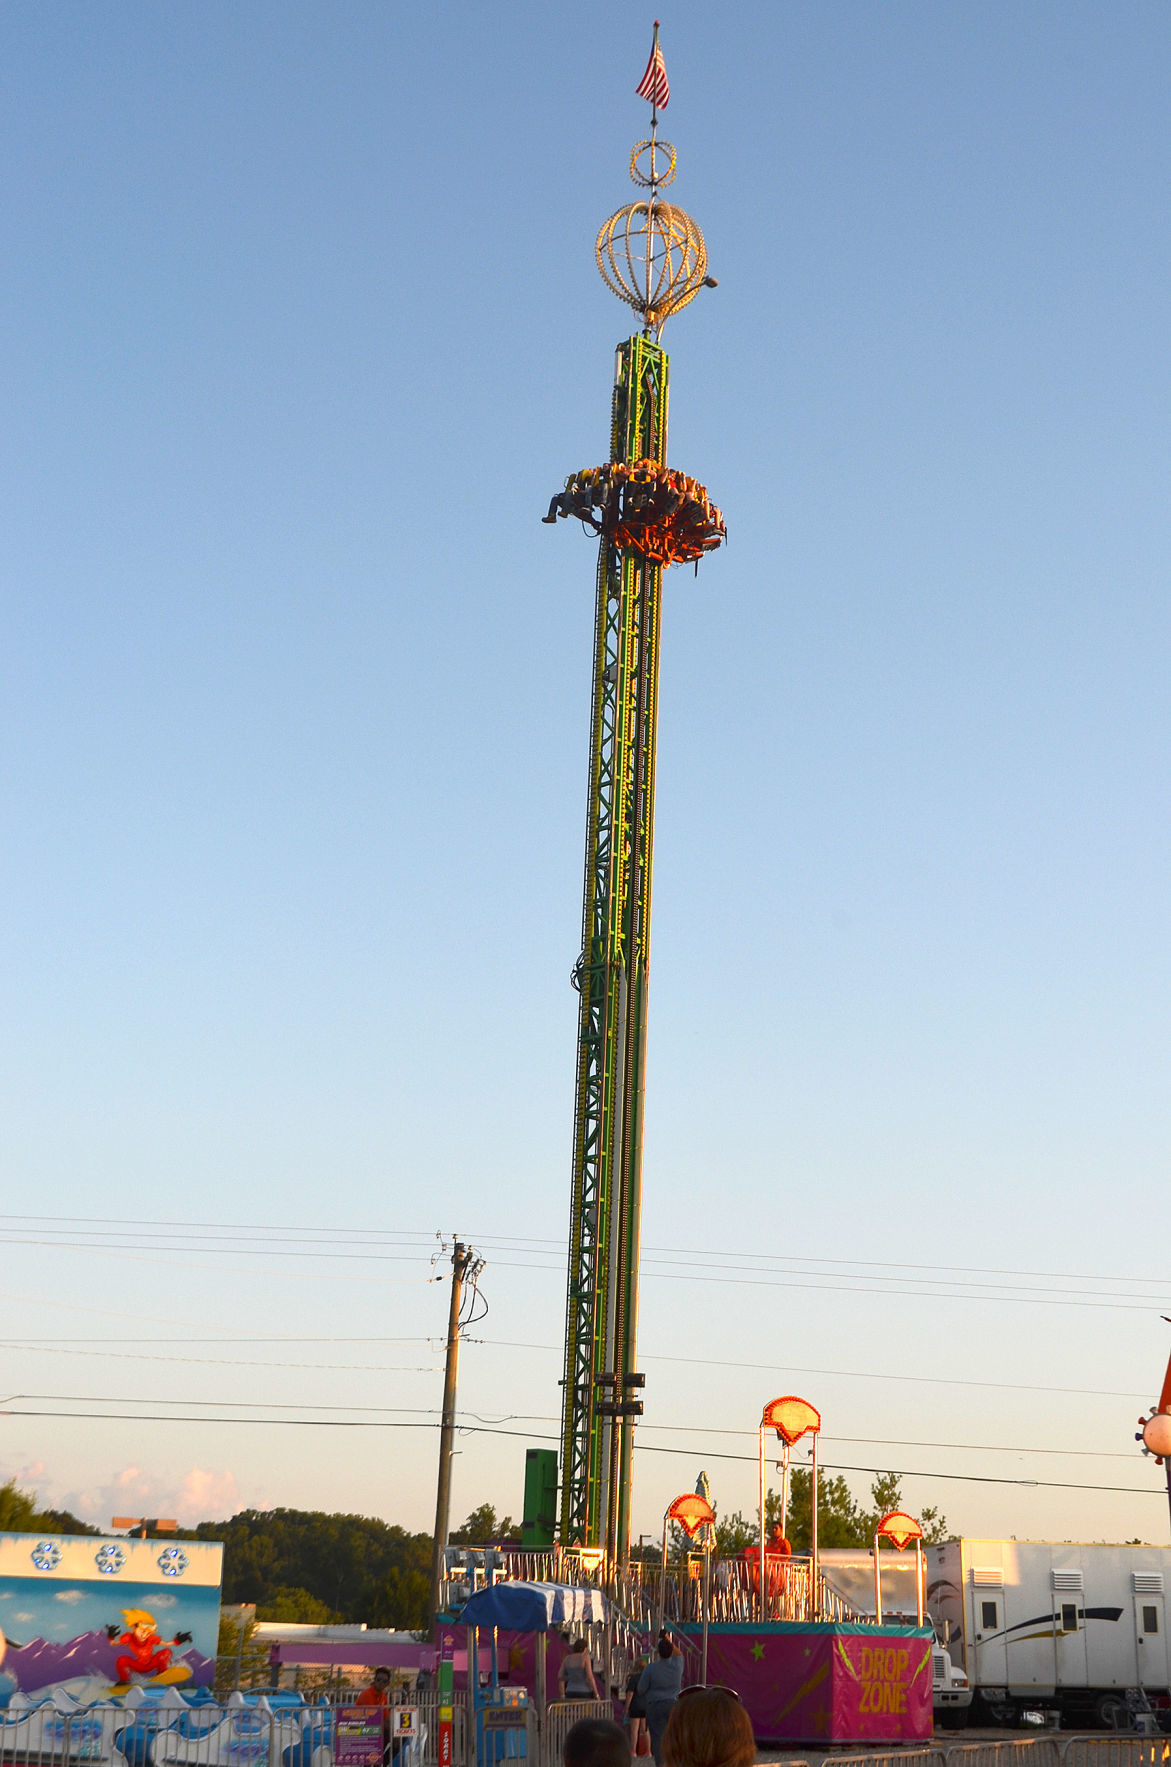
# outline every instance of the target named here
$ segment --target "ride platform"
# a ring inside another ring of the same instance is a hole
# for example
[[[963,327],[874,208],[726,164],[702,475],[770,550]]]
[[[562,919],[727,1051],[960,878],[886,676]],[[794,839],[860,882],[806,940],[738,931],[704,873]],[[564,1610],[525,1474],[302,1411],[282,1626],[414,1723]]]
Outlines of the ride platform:
[[[923,1742],[933,1734],[932,1632],[929,1627],[838,1622],[712,1623],[708,1631],[708,1683],[733,1687],[749,1712],[758,1743],[814,1745],[847,1742]],[[678,1628],[699,1650],[702,1628],[695,1623]]]

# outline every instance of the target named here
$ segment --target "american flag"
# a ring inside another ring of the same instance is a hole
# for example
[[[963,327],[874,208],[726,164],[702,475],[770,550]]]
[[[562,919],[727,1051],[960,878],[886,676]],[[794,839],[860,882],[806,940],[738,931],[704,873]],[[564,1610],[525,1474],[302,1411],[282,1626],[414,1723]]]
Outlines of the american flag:
[[[638,95],[650,101],[654,109],[666,108],[669,100],[669,85],[664,62],[658,39],[658,24],[656,20],[653,48],[644,74],[636,90]]]

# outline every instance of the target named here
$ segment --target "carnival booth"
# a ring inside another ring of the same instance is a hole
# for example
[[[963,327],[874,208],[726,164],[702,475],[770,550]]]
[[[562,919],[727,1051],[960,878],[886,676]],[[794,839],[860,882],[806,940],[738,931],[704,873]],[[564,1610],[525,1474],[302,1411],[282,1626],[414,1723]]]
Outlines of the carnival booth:
[[[562,1701],[551,1707],[548,1698],[548,1642],[550,1633],[566,1629],[583,1631],[606,1624],[609,1610],[605,1595],[595,1587],[521,1580],[494,1582],[474,1594],[463,1607],[456,1624],[467,1628],[467,1655],[476,1661],[482,1630],[491,1632],[491,1667],[488,1687],[474,1689],[478,1763],[487,1764],[527,1757],[531,1733],[536,1729],[546,1737],[545,1758],[560,1758],[560,1734],[581,1716],[613,1715],[612,1701]],[[501,1683],[501,1651],[508,1648],[510,1662],[515,1654],[508,1641],[519,1636],[534,1642],[533,1702],[525,1685]],[[443,1629],[440,1644],[441,1688],[444,1656],[454,1651],[454,1635]]]

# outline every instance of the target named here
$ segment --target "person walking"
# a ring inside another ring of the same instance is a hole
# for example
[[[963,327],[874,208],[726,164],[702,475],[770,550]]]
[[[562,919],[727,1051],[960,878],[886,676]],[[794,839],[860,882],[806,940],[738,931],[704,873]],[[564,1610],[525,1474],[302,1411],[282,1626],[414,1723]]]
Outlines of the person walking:
[[[600,1699],[589,1652],[584,1639],[579,1637],[574,1643],[571,1650],[562,1660],[559,1672],[559,1697],[563,1700]]]
[[[664,1630],[660,1632],[656,1655],[639,1677],[638,1690],[645,1699],[651,1750],[657,1767],[662,1767],[662,1740],[672,1709],[681,1689],[683,1670],[682,1653]]]
[[[646,1718],[646,1700],[638,1690],[641,1673],[647,1665],[647,1658],[639,1656],[634,1662],[626,1682],[624,1697],[624,1710],[629,1729],[630,1745],[632,1756],[642,1755],[650,1752]]]

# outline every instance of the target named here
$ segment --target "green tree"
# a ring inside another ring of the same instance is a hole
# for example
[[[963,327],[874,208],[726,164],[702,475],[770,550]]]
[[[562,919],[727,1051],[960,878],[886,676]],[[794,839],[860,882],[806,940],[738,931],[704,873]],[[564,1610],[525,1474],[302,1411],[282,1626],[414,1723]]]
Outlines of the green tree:
[[[831,1476],[818,1472],[818,1527],[820,1547],[871,1547],[878,1522],[890,1510],[904,1508],[899,1477],[895,1474],[878,1475],[871,1484],[871,1508],[862,1507],[854,1498],[843,1475]],[[811,1547],[812,1468],[794,1467],[791,1472],[791,1486],[787,1533],[796,1553],[807,1553]],[[928,1544],[949,1538],[948,1522],[935,1506],[927,1506],[917,1516]],[[780,1497],[771,1491],[766,1502],[766,1515],[770,1524],[779,1519]]]
[[[496,1541],[511,1540],[518,1535],[518,1530],[511,1517],[506,1515],[498,1520],[495,1506],[484,1502],[471,1512],[459,1529],[450,1534],[452,1544],[483,1545]]]
[[[307,1590],[299,1587],[277,1586],[256,1609],[256,1620],[265,1621],[325,1625],[338,1623],[339,1615]]]
[[[247,1606],[234,1609],[222,1608],[218,1633],[215,1692],[222,1697],[238,1686],[255,1687],[271,1680],[267,1647],[255,1641],[256,1612]]]
[[[892,1510],[904,1507],[898,1474],[879,1474],[871,1484],[871,1507],[864,1507],[855,1500],[843,1475],[831,1477],[819,1471],[819,1545],[826,1547],[870,1547],[880,1517]],[[808,1553],[811,1545],[810,1505],[811,1469],[796,1466],[792,1469],[786,1532],[796,1554]],[[740,1510],[725,1518],[717,1513],[716,1534],[717,1550],[721,1559],[735,1556],[759,1540],[758,1512],[747,1518]],[[918,1515],[926,1543],[935,1543],[951,1537],[947,1522],[936,1506],[925,1506]],[[770,1531],[780,1520],[780,1492],[769,1490],[766,1499],[766,1522]]]
[[[45,1534],[97,1534],[98,1530],[86,1524],[67,1511],[40,1509],[35,1494],[18,1488],[14,1479],[9,1479],[6,1483],[0,1484],[0,1532],[37,1532]]]
[[[428,1600],[431,1536],[411,1533],[373,1517],[280,1509],[267,1512],[245,1509],[226,1522],[205,1522],[193,1531],[196,1539],[222,1541],[225,1547],[223,1599],[227,1604],[251,1603],[263,1608],[282,1591],[303,1591],[343,1621],[420,1631],[429,1625]]]
[[[29,1532],[37,1530],[39,1518],[34,1494],[19,1489],[14,1479],[10,1479],[0,1487],[0,1532]]]
[[[759,1540],[758,1520],[755,1516],[750,1520],[738,1511],[726,1518],[720,1517],[717,1509],[716,1534],[716,1544],[718,1555],[723,1558],[735,1557],[746,1547]]]
[[[67,1510],[48,1509],[40,1511],[35,1525],[37,1532],[95,1536],[100,1535],[101,1530],[82,1521]]]

